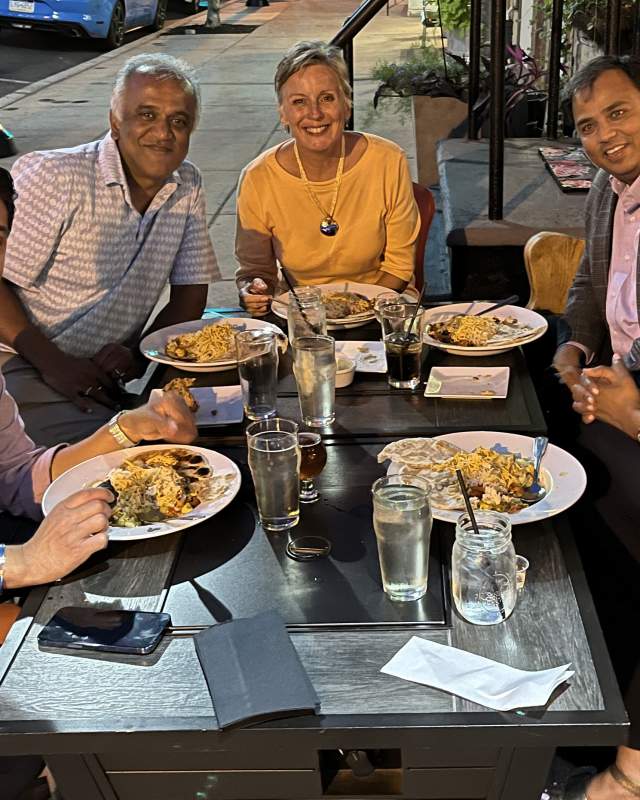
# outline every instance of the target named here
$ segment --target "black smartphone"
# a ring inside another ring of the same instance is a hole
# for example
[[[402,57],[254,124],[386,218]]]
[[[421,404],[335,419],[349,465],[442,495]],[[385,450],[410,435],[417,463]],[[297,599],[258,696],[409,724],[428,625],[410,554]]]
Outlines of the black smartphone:
[[[60,609],[38,635],[39,644],[46,647],[84,649],[101,652],[111,652],[133,654],[148,654],[156,648],[165,630],[171,623],[170,615],[166,613],[148,612],[117,609],[99,609],[87,607],[65,607]]]

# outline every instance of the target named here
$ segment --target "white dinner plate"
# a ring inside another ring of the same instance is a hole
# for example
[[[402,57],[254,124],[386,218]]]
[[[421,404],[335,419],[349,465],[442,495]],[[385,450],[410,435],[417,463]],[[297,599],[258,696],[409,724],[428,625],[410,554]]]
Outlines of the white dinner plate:
[[[109,539],[115,541],[125,541],[152,538],[185,529],[213,516],[223,509],[233,500],[240,488],[241,476],[237,465],[227,457],[215,451],[191,445],[156,444],[120,450],[94,457],[71,468],[54,480],[45,492],[42,502],[42,508],[45,516],[60,502],[72,494],[82,489],[89,488],[96,483],[106,479],[109,472],[128,458],[144,452],[175,449],[188,450],[204,457],[215,474],[232,474],[233,478],[223,495],[212,501],[203,503],[184,516],[136,527],[126,527],[110,526],[108,530]]]
[[[503,399],[507,398],[510,371],[509,367],[457,367],[435,366],[431,369],[424,393],[425,397],[449,399]]]
[[[586,486],[586,474],[581,464],[569,453],[550,443],[542,460],[540,480],[547,490],[547,495],[540,501],[514,514],[509,514],[513,525],[525,524],[539,521],[558,514],[572,506],[582,495]],[[531,458],[534,439],[528,436],[517,434],[486,431],[472,431],[444,434],[431,438],[447,441],[469,451],[478,447],[501,448]],[[464,509],[449,510],[433,507],[432,512],[435,519],[455,523]],[[386,474],[397,474],[401,466],[392,462]]]
[[[452,304],[426,310],[423,316],[423,341],[427,344],[452,354],[468,356],[486,356],[501,353],[536,340],[546,332],[548,324],[545,318],[533,310],[516,306],[508,305],[498,309],[489,315],[500,318],[515,317],[520,324],[527,325],[532,331],[527,334],[514,337],[514,339],[487,346],[477,347],[470,347],[443,343],[428,335],[428,324],[444,321],[457,314],[476,314],[486,308],[490,307],[494,303],[473,301]]]
[[[371,373],[387,373],[387,367],[386,356],[383,341],[336,341],[335,346],[336,354],[342,354],[352,359],[356,363],[356,372]]]
[[[165,353],[165,348],[168,340],[178,335],[199,330],[209,325],[227,322],[238,332],[246,330],[262,328],[274,330],[285,342],[286,338],[280,328],[273,324],[262,320],[249,317],[224,317],[220,316],[186,322],[160,329],[144,337],[140,344],[140,350],[150,360],[160,363],[170,365],[180,370],[190,372],[218,372],[235,368],[237,362],[235,355],[211,362],[197,362],[183,361],[173,358]]]
[[[373,299],[381,294],[393,291],[387,287],[379,285],[361,283],[349,281],[340,282],[317,285],[316,287],[324,293],[335,292],[351,292],[365,296],[369,299]],[[338,330],[358,327],[366,324],[375,318],[374,309],[369,312],[338,320],[327,320],[327,330]],[[277,296],[278,302],[272,305],[273,313],[283,319],[287,319],[287,305],[289,301],[290,291]]]

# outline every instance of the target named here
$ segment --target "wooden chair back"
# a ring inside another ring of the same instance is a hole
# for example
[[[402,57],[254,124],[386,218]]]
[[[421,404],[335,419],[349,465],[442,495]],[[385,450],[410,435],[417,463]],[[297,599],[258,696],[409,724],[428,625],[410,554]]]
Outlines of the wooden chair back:
[[[568,292],[571,286],[585,247],[585,240],[554,232],[543,231],[533,236],[526,242],[524,250],[524,260],[530,286],[530,296],[527,307],[533,309],[544,309],[560,315],[564,310]]]
[[[418,207],[421,223],[415,251],[414,276],[415,287],[421,292],[424,284],[424,262],[426,246],[429,231],[435,211],[435,201],[432,193],[426,187],[414,182],[413,187],[414,198]]]
[[[9,602],[0,603],[0,645],[3,644],[11,627],[19,615],[21,610],[20,606],[14,604]]]

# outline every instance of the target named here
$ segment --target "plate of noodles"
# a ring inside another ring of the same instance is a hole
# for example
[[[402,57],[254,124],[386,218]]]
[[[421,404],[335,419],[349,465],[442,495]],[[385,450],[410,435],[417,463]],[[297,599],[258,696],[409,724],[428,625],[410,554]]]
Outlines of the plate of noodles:
[[[54,480],[44,494],[42,505],[43,511],[46,516],[58,503],[79,490],[99,486],[109,488],[116,498],[108,531],[109,540],[133,540],[157,537],[190,527],[217,514],[233,500],[240,488],[241,476],[237,465],[227,457],[217,452],[192,445],[174,445],[156,444],[125,449],[94,457],[73,467]]]
[[[505,306],[485,315],[477,316],[480,311],[489,307],[493,303],[472,301],[447,305],[426,310],[423,316],[423,341],[427,344],[455,355],[476,356],[487,356],[503,352],[536,340],[546,332],[548,325],[544,317],[530,309],[509,305]]]
[[[378,462],[391,461],[386,474],[409,474],[418,475],[426,480],[430,488],[430,501],[434,518],[454,523],[465,508],[455,473],[456,468],[462,471],[474,507],[480,510],[495,510],[509,515],[513,525],[536,522],[558,514],[570,507],[580,498],[586,486],[586,474],[581,464],[570,454],[550,443],[542,461],[539,480],[547,491],[545,497],[535,504],[527,505],[518,499],[518,494],[530,486],[533,473],[532,452],[534,439],[525,435],[485,431],[471,431],[446,434],[430,438],[414,438],[398,440],[384,447],[378,455]]]
[[[173,366],[180,370],[192,372],[216,372],[234,368],[237,362],[235,347],[235,334],[245,330],[263,328],[272,330],[278,334],[286,347],[286,338],[280,328],[268,322],[259,319],[234,317],[219,317],[191,321],[163,328],[144,337],[140,344],[141,352],[150,360]]]
[[[347,281],[338,283],[322,284],[315,287],[321,290],[327,318],[327,329],[332,330],[358,327],[366,324],[375,318],[374,304],[376,296],[392,292],[389,288],[384,286]],[[273,313],[282,318],[287,320],[287,308],[290,298],[290,291],[278,296],[272,307]]]

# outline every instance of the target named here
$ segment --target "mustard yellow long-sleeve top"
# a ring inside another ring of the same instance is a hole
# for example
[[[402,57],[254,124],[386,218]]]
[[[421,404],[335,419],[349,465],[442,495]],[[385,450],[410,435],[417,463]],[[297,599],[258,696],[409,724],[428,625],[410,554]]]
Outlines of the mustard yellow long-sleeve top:
[[[414,273],[414,249],[420,226],[419,215],[413,196],[411,179],[404,151],[396,144],[375,135],[364,134],[369,145],[360,160],[343,175],[334,215],[340,229],[333,238],[320,233],[321,212],[310,197],[302,179],[287,172],[276,160],[277,146],[262,153],[243,170],[239,180],[235,253],[239,266],[236,272],[238,286],[249,279],[261,277],[273,292],[278,281],[277,262],[286,268],[297,284],[311,285],[346,280],[373,284],[379,270],[408,282]],[[323,208],[330,209],[335,183],[331,180],[310,183]]]

